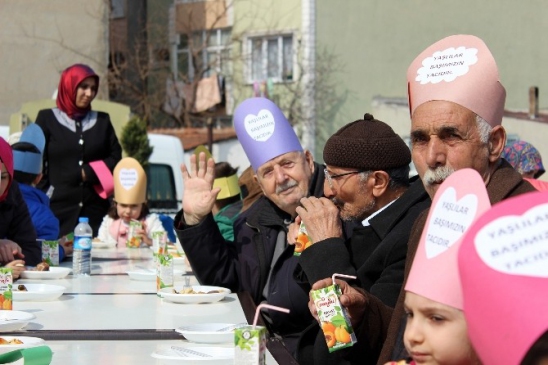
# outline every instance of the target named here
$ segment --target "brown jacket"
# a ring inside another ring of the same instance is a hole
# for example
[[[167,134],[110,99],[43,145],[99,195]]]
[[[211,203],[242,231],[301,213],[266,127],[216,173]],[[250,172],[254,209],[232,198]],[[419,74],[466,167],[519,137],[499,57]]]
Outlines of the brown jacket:
[[[381,365],[389,361],[402,359],[407,357],[403,343],[403,334],[405,326],[405,319],[403,306],[405,282],[394,309],[387,307],[374,296],[367,294],[368,304],[362,324],[359,329],[359,341],[369,341],[371,348],[381,348],[380,356],[377,363]],[[505,160],[501,160],[499,167],[495,170],[487,186],[487,191],[492,205],[507,198],[530,192],[536,191],[530,184],[522,179],[521,175],[514,170]],[[418,217],[412,229],[408,245],[405,272],[405,280],[407,279],[429,211],[428,208]]]

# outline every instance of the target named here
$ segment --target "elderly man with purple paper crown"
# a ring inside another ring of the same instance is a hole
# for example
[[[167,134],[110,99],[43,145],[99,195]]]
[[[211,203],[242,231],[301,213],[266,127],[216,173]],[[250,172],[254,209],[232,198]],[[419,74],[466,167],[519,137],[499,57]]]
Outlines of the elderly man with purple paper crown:
[[[454,35],[443,39],[428,47],[412,62],[407,73],[408,95],[411,120],[412,159],[428,194],[433,198],[440,184],[454,171],[465,168],[472,168],[478,172],[486,185],[489,198],[492,204],[507,198],[536,190],[500,156],[506,142],[506,133],[501,124],[503,115],[506,92],[500,81],[496,63],[489,49],[481,39],[470,35]],[[357,290],[340,280],[343,293],[341,303],[348,309],[358,336],[358,343],[366,343],[367,351],[379,354],[378,364],[383,364],[388,361],[401,359],[407,356],[402,337],[405,328],[404,295],[402,290],[394,309],[388,307],[367,292]],[[405,273],[407,279],[428,214],[427,209],[416,220],[409,239]],[[331,285],[331,280],[327,278],[313,284],[313,290]],[[349,356],[355,351],[360,351],[360,345],[349,350]]]
[[[248,291],[257,305],[266,301],[270,304],[290,309],[289,314],[272,311],[264,312],[265,321],[271,331],[282,338],[287,349],[295,356],[298,340],[303,330],[314,322],[307,305],[309,296],[294,280],[292,275],[298,261],[294,254],[294,246],[287,244],[287,227],[294,219],[301,198],[313,195],[319,197],[323,195],[324,173],[322,167],[313,161],[311,153],[303,149],[292,127],[280,109],[270,100],[263,98],[250,98],[241,103],[234,112],[234,126],[239,140],[254,170],[256,179],[264,194],[247,210],[238,217],[234,224],[234,242],[225,241],[213,219],[211,212],[220,188],[213,188],[214,177],[214,161],[206,158],[205,153],[200,153],[198,161],[192,154],[189,167],[182,165],[184,184],[183,208],[175,218],[176,232],[198,280],[202,284],[223,286],[235,291]]]

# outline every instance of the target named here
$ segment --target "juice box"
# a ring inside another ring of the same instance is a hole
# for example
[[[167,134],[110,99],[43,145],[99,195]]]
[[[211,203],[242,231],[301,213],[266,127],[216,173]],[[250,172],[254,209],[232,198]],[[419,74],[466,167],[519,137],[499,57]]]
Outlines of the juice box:
[[[350,322],[346,309],[340,303],[339,298],[341,294],[340,287],[336,284],[317,290],[311,292],[312,298],[315,304],[320,322],[330,353],[340,349],[349,347],[356,343],[357,339]]]
[[[50,266],[59,266],[59,240],[41,240],[42,254],[42,260],[46,262]]]
[[[12,290],[13,282],[12,269],[3,267],[0,270],[0,310],[13,310],[12,301]]]
[[[173,258],[170,254],[166,252],[164,248],[161,248],[157,256],[156,267],[156,275],[157,293],[163,288],[170,287],[174,287],[174,267]]]
[[[131,220],[129,223],[126,245],[129,248],[139,248],[141,244],[142,238],[139,234],[136,233],[137,230],[142,228],[141,222],[140,222],[136,220]]]
[[[157,257],[159,253],[160,247],[165,247],[167,243],[167,233],[164,231],[155,231],[153,232],[152,233],[152,241],[153,257],[153,261],[157,263]]]
[[[265,365],[266,339],[266,328],[262,326],[246,326],[234,329],[235,348],[234,365]]]
[[[294,252],[294,256],[300,256],[301,254],[304,250],[312,245],[312,241],[308,235],[305,225],[301,222],[299,227],[299,231],[297,236],[297,240],[295,244]]]

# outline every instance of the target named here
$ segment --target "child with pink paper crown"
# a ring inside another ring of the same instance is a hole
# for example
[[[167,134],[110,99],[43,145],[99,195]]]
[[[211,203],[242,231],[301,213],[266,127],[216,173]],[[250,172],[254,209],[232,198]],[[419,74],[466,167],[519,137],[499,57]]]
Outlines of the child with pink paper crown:
[[[461,287],[457,265],[457,256],[463,234],[479,215],[490,208],[489,198],[481,177],[474,169],[461,169],[453,174],[441,185],[436,194],[416,253],[406,286],[404,306],[407,320],[404,336],[404,344],[414,364],[461,365],[480,364],[467,335],[467,326],[463,312]]]
[[[105,216],[99,229],[98,239],[103,242],[110,243],[116,242],[119,247],[124,247],[126,244],[130,221],[136,220],[142,223],[142,229],[138,229],[135,233],[142,237],[142,242],[148,246],[152,246],[152,232],[160,231],[165,232],[158,215],[153,213],[149,213],[146,201],[147,178],[144,170],[136,159],[129,157],[125,157],[116,166],[113,173],[114,181],[114,200],[107,215]]]
[[[463,289],[463,303],[470,339],[483,364],[534,365],[548,365],[548,237],[547,233],[548,205],[548,192],[526,194],[497,204],[474,223],[463,239],[458,258],[460,276]]]

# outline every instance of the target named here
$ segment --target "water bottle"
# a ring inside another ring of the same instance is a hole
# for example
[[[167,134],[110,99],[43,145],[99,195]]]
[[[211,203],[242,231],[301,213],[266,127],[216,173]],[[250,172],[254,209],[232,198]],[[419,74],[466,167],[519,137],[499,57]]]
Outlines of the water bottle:
[[[87,276],[91,275],[91,251],[93,231],[88,223],[89,221],[87,217],[79,217],[79,224],[74,228],[73,259],[73,276]]]

